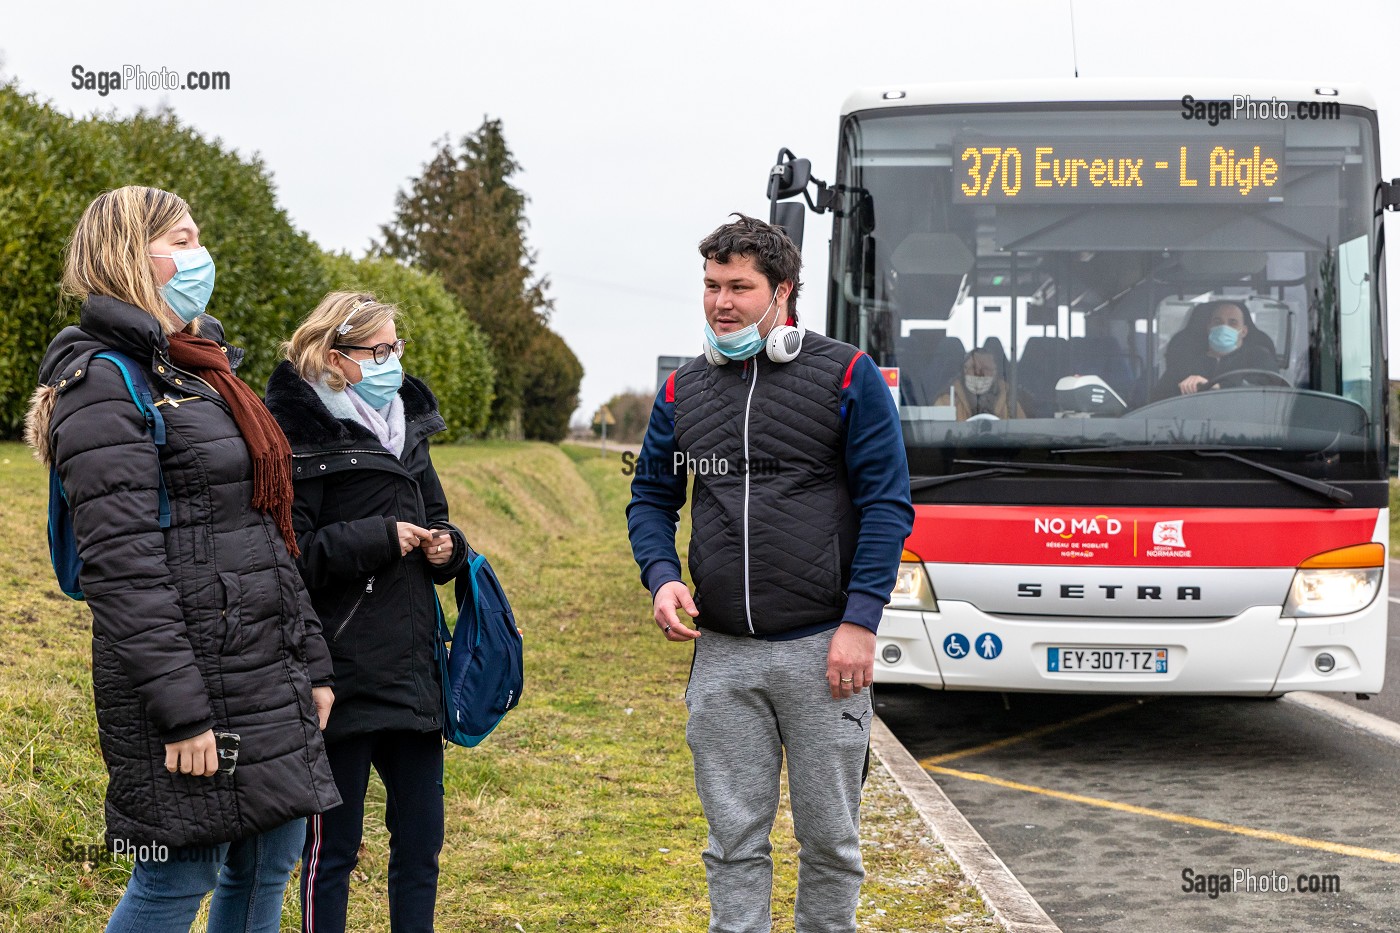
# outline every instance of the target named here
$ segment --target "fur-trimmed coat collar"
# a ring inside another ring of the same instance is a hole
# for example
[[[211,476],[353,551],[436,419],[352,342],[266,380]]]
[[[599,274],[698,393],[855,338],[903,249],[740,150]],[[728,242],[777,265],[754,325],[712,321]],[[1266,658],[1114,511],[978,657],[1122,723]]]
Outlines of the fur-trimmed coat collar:
[[[335,418],[312,387],[298,373],[290,362],[284,361],[274,371],[268,383],[265,399],[267,406],[285,433],[294,453],[320,452],[379,443],[375,434],[356,420]],[[443,427],[436,398],[421,380],[406,374],[399,394],[403,402],[407,431],[405,455],[422,436],[425,428],[429,434]]]
[[[58,393],[77,379],[66,378],[81,372],[91,355],[102,350],[116,350],[152,367],[158,359],[169,363],[168,340],[155,317],[140,308],[106,296],[93,295],[84,300],[77,325],[65,327],[51,341],[39,368],[39,384],[32,394],[26,416],[24,439],[45,468],[52,464],[51,420]],[[227,351],[231,368],[236,371],[245,351],[227,344],[222,324],[210,314],[199,318],[199,336],[216,342]]]

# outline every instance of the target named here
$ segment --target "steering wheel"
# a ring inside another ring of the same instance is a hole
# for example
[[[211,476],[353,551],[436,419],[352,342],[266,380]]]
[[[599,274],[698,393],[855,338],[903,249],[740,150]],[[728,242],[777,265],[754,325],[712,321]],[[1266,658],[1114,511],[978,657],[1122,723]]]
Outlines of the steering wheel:
[[[1201,390],[1207,390],[1221,385],[1224,380],[1239,376],[1241,385],[1248,381],[1245,377],[1261,377],[1266,381],[1262,384],[1278,386],[1285,388],[1292,388],[1292,384],[1285,378],[1276,372],[1268,370],[1247,368],[1229,371],[1218,375],[1201,386]]]

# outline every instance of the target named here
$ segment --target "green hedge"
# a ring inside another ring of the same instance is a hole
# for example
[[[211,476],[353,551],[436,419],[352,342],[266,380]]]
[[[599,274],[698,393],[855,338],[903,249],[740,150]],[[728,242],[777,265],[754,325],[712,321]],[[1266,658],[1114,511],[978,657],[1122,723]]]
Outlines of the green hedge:
[[[366,286],[404,303],[420,335],[415,338],[419,369],[440,396],[454,438],[481,431],[480,409],[490,405],[492,378],[480,336],[434,280],[412,270],[329,257],[292,223],[278,204],[270,175],[258,157],[247,159],[181,125],[170,112],[72,119],[10,85],[0,85],[0,309],[0,437],[17,438],[45,348],[60,328],[77,320],[78,307],[58,296],[64,245],[84,207],[102,191],[133,183],[171,190],[186,199],[217,266],[218,282],[208,310],[223,322],[230,340],[248,350],[240,375],[260,392],[279,358],[278,347],[328,290],[362,276]]]

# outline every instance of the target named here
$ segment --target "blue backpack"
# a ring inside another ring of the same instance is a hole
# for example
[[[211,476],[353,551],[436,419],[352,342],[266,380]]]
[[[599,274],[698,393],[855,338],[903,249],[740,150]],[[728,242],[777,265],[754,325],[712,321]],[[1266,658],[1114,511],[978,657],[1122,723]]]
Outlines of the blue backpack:
[[[484,556],[467,547],[468,565],[457,578],[455,593],[460,612],[453,632],[449,634],[439,605],[437,655],[442,674],[444,706],[443,735],[448,742],[467,747],[477,746],[494,730],[506,713],[518,704],[523,690],[523,641],[502,586]]]
[[[76,537],[72,525],[71,510],[55,463],[50,468],[48,520],[48,541],[52,565],[60,587],[67,596],[76,600],[85,599],[79,580],[83,564],[78,552]],[[140,366],[129,357],[116,351],[104,350],[93,354],[92,359],[102,358],[111,361],[121,374],[134,403],[142,414],[157,449],[166,442],[164,421],[154,402],[150,388]],[[159,524],[162,529],[170,527],[170,508],[163,475],[158,469]]]

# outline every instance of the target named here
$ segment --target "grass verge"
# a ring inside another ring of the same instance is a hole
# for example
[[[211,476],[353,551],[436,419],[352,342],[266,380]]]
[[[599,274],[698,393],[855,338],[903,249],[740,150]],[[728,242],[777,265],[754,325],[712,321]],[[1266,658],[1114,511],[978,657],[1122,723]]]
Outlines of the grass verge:
[[[706,837],[684,738],[684,691],[691,651],[658,638],[628,550],[623,512],[629,490],[618,459],[592,449],[492,443],[434,449],[455,519],[493,563],[507,587],[526,638],[527,681],[522,706],[478,749],[449,748],[447,756],[447,840],[442,857],[438,923],[446,931],[704,931],[708,920],[701,851]],[[130,863],[71,860],[63,842],[100,843],[104,776],[92,718],[87,609],[57,593],[44,549],[45,476],[22,447],[0,444],[0,779],[0,925],[6,929],[99,930],[126,883]],[[868,876],[859,913],[861,930],[997,930],[977,896],[928,838],[916,814],[876,764],[863,809],[863,846]],[[352,884],[349,930],[387,932],[386,881],[388,846],[381,785],[373,781],[360,864]],[[790,930],[797,850],[785,808],[775,829],[775,930]],[[283,929],[297,929],[294,884],[286,901]]]

